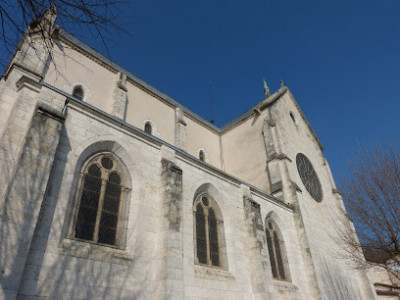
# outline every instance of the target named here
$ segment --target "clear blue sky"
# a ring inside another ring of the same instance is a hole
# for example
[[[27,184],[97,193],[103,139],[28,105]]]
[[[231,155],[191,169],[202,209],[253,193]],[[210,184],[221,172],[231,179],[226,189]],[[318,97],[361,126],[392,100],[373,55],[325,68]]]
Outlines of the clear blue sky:
[[[114,61],[210,121],[209,81],[212,81],[215,125],[223,125],[263,99],[262,77],[266,79],[273,93],[279,88],[280,78],[288,86],[326,149],[324,153],[328,160],[337,181],[344,174],[349,153],[355,151],[358,143],[362,146],[374,145],[378,142],[390,142],[397,147],[400,143],[399,132],[400,98],[398,90],[400,77],[400,1],[298,1],[292,0],[270,1],[207,0],[197,1],[170,1],[140,0],[125,5],[119,19],[132,36],[115,34],[109,46],[111,57]],[[95,48],[102,51],[101,42],[75,34]]]

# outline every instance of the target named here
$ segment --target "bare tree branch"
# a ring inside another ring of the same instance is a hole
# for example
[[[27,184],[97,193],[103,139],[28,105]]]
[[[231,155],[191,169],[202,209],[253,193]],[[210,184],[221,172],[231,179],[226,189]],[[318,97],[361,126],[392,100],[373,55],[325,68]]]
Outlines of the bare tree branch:
[[[349,163],[350,176],[342,182],[340,192],[345,201],[349,217],[357,229],[358,237],[349,230],[345,230],[341,235],[341,243],[351,259],[365,265],[364,256],[359,254],[364,253],[368,263],[381,266],[394,278],[400,281],[400,164],[400,155],[391,147],[384,149],[381,145],[372,151],[365,151],[359,150],[357,157]]]
[[[14,1],[4,0],[0,0],[0,48],[2,51],[0,54],[0,64],[5,65],[6,60],[5,56],[9,57],[17,47],[22,36],[25,35],[39,34],[43,39],[46,50],[52,59],[52,28],[42,22],[45,12],[50,8],[57,12],[57,24],[73,32],[78,28],[80,32],[85,31],[89,32],[92,36],[100,39],[109,57],[110,55],[107,44],[112,33],[119,32],[127,33],[117,21],[117,17],[120,11],[120,6],[127,2],[112,0],[19,0]]]

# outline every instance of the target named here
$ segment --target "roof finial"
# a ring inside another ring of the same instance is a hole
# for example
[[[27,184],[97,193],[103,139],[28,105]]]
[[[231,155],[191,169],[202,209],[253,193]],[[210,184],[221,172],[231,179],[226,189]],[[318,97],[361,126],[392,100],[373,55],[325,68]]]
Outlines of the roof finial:
[[[271,95],[270,90],[267,84],[265,79],[263,77],[264,89],[264,90],[266,98],[267,98]]]
[[[285,87],[283,80],[282,79],[280,80],[281,88]]]

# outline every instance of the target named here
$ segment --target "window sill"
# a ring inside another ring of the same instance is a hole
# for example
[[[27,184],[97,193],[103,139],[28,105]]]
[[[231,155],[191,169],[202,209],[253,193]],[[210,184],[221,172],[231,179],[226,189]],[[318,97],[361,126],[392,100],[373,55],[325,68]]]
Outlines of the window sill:
[[[234,278],[230,272],[226,270],[221,269],[221,268],[206,266],[198,265],[194,265],[195,269],[195,276],[198,277],[210,279],[229,280],[233,280]]]
[[[274,286],[279,290],[282,290],[290,292],[297,292],[298,290],[298,288],[290,281],[277,279],[273,279]]]
[[[77,240],[68,238],[65,238],[60,245],[64,254],[81,258],[86,258],[106,262],[118,263],[122,263],[127,260],[132,260],[133,256],[124,250],[120,249],[87,242]]]

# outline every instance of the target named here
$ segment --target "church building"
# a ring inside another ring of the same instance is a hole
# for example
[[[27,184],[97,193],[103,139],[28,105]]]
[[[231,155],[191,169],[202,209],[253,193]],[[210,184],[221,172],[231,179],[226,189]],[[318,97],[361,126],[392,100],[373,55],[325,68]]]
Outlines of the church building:
[[[355,229],[346,216],[343,201],[337,190],[321,143],[287,86],[271,94],[267,88],[265,99],[224,126],[218,127],[113,62],[50,21],[52,45],[44,44],[42,34],[35,34],[33,24],[22,39],[0,80],[0,241],[0,299],[192,299],[375,299],[375,293],[365,270],[357,268],[344,258],[345,251],[340,244],[340,232]]]

